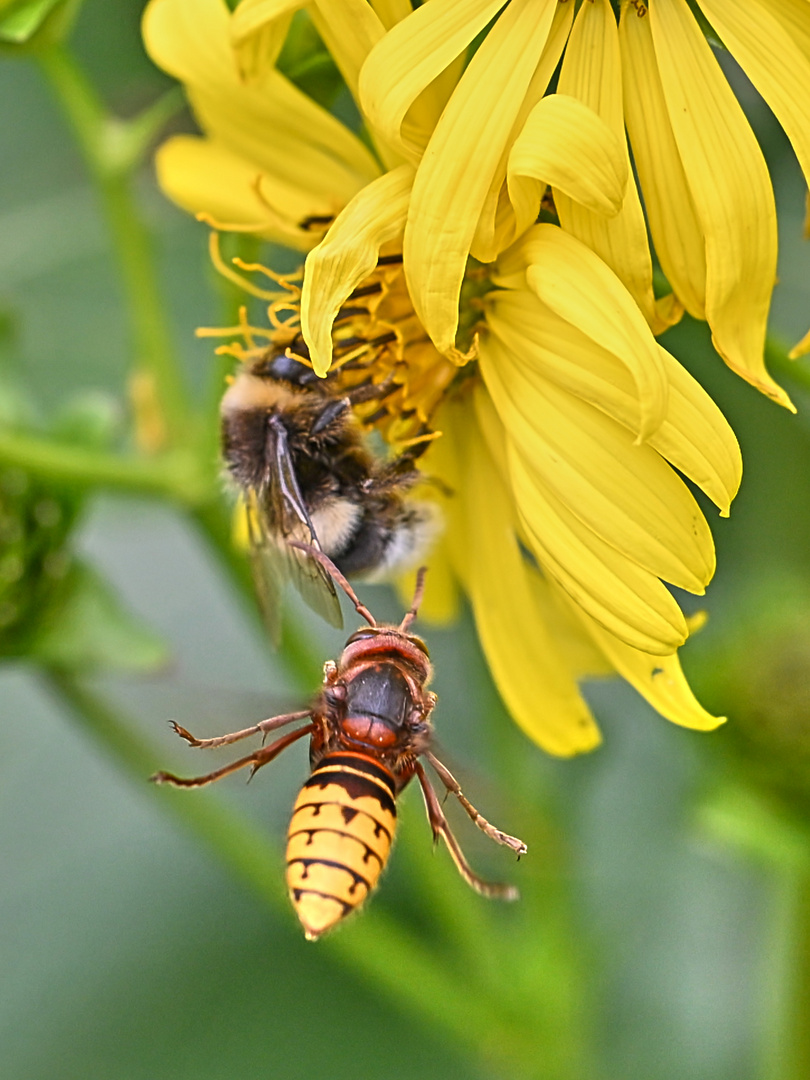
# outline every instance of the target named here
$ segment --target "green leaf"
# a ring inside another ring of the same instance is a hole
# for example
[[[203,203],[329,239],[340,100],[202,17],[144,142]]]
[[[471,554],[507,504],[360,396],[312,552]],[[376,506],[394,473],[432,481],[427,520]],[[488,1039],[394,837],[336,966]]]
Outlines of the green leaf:
[[[134,672],[150,672],[165,665],[168,659],[168,650],[164,642],[154,632],[125,610],[111,587],[88,565],[76,562],[72,567],[58,596],[44,614],[33,636],[28,654],[32,658],[51,667],[73,671],[116,670]]]
[[[69,32],[82,0],[9,0],[0,0],[0,43],[17,48],[42,43],[51,43],[63,39]],[[36,40],[41,34],[42,42]]]

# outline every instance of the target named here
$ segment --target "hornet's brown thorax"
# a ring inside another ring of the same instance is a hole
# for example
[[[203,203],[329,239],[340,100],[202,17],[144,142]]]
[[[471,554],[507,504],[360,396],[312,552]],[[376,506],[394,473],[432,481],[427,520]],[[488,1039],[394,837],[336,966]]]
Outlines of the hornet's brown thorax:
[[[326,753],[342,750],[366,753],[388,768],[395,778],[398,793],[413,775],[412,762],[430,743],[429,716],[435,704],[435,695],[426,690],[432,671],[425,647],[418,638],[403,635],[388,628],[367,628],[351,636],[338,662],[327,662],[324,671],[324,687],[315,705],[313,717],[319,727],[312,739],[311,758],[314,768]]]

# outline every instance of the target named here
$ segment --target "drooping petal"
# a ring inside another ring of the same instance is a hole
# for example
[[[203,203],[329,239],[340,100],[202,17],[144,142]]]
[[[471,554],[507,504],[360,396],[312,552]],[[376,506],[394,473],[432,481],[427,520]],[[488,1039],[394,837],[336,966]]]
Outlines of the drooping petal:
[[[707,273],[706,314],[716,349],[731,368],[777,402],[793,410],[787,394],[772,380],[765,367],[763,353],[770,299],[776,276],[777,235],[775,205],[766,163],[745,116],[685,0],[657,0],[649,9],[652,34],[669,116],[706,242]]]
[[[522,102],[517,112],[507,144],[494,171],[484,199],[470,250],[472,257],[483,263],[493,263],[498,255],[513,243],[519,234],[518,225],[506,185],[508,160],[513,141],[518,137],[534,108],[541,102],[556,71],[573,23],[574,7],[567,3],[558,3],[543,50]]]
[[[410,0],[369,0],[373,8],[383,25],[387,32],[411,14],[413,9]]]
[[[642,17],[629,5],[623,8],[619,30],[623,72],[625,121],[644,198],[651,235],[661,266],[678,298],[692,317],[705,320],[706,265],[705,240],[670,122],[659,74],[648,18]]]
[[[632,648],[609,633],[581,609],[574,608],[584,627],[617,671],[664,717],[674,723],[693,730],[710,731],[724,723],[727,718],[713,716],[702,707],[695,697],[684,675],[678,655],[652,656]]]
[[[576,99],[559,94],[550,94],[535,105],[510,151],[507,169],[508,192],[516,215],[516,233],[521,234],[536,220],[545,186],[549,183],[595,213],[611,217],[621,210],[628,173],[627,154],[616,136],[593,111]]]
[[[360,103],[358,84],[361,69],[372,49],[385,36],[385,27],[373,8],[364,0],[314,0],[309,10],[314,23],[327,48],[334,59],[356,101]]]
[[[514,512],[508,490],[485,446],[468,406],[443,409],[441,424],[446,436],[435,446],[442,463],[435,469],[459,494],[448,502],[449,521],[448,538],[471,600],[479,637],[495,682],[510,713],[525,733],[547,751],[564,757],[592,749],[600,742],[599,731],[577,687],[571,657],[578,658],[587,651],[587,640],[579,653],[560,645],[572,633],[571,626],[547,620],[548,612],[537,600],[548,587],[522,556],[515,532]]]
[[[530,465],[507,439],[501,467],[509,477],[519,521],[521,535],[545,574],[555,579],[574,600],[612,632],[635,647],[651,653],[669,654],[682,644],[688,634],[686,624],[674,599],[657,577],[605,542],[575,517],[565,504],[532,473]],[[479,413],[479,421],[491,450],[497,459],[498,442],[503,440],[504,427],[490,403],[489,412]]]
[[[523,358],[512,354],[494,337],[481,348],[482,375],[511,442],[523,460],[526,473],[542,487],[556,496],[586,528],[657,576],[690,591],[702,593],[715,568],[713,544],[708,526],[688,488],[650,446],[634,446],[630,433],[604,413],[553,385],[521,362]]]
[[[795,21],[804,20],[805,32],[810,19],[807,0],[771,2],[767,0],[750,0],[742,5],[734,0],[700,0],[700,5],[725,44],[769,106],[790,140],[806,179],[810,182],[810,56],[795,40]],[[779,18],[783,10],[787,18]]]
[[[440,119],[417,171],[404,239],[405,274],[416,312],[440,352],[453,353],[458,320],[458,299],[470,247],[493,174],[503,154],[514,122],[546,41],[556,6],[555,0],[512,0],[475,54]]]
[[[687,627],[676,601],[658,578],[618,551],[584,526],[559,499],[541,485],[527,467],[526,461],[513,451],[509,457],[512,484],[521,522],[528,544],[544,571],[556,580],[575,602],[612,633],[633,647],[657,655],[671,655],[687,638]]]
[[[381,245],[401,234],[404,226],[413,178],[413,169],[408,165],[402,165],[397,170],[385,174],[364,188],[340,213],[319,245],[310,252],[306,261],[301,303],[301,328],[310,351],[313,368],[318,375],[324,375],[330,367],[332,355],[331,328],[339,309],[354,289],[376,266]]]
[[[492,293],[486,300],[487,325],[526,366],[609,415],[636,435],[640,420],[638,393],[630,371],[619,357],[608,352],[573,325],[560,318],[531,293],[518,289]],[[669,386],[667,411],[661,427],[649,437],[648,444],[697,485],[714,501],[725,517],[740,484],[742,467],[740,449],[733,431],[714,401],[681,365],[659,345],[661,359]]]
[[[318,235],[295,224],[310,216],[329,214],[333,209],[320,192],[315,193],[302,187],[289,185],[259,172],[256,167],[214,141],[194,136],[175,136],[164,143],[156,152],[155,163],[161,189],[176,203],[191,213],[206,215],[223,228],[248,231],[301,251],[310,250]]]
[[[184,83],[201,125],[209,136],[256,167],[258,171],[292,186],[324,192],[335,210],[346,203],[360,187],[379,173],[379,166],[362,142],[337,120],[275,71],[268,73],[259,88],[242,83],[229,42],[228,12],[222,0],[196,0],[192,5],[180,0],[152,0],[145,12],[143,29],[145,43],[154,61]]]
[[[284,43],[293,13],[304,4],[307,0],[241,0],[230,20],[231,44],[234,50],[239,71],[245,79],[257,81],[273,67]]]
[[[644,217],[635,183],[632,177],[626,185],[623,204],[619,214],[608,218],[574,201],[562,190],[554,189],[555,203],[562,227],[589,247],[609,265],[632,295],[654,332],[659,333],[679,318],[679,311],[671,302],[657,303],[653,292],[652,263]],[[558,92],[577,98],[599,115],[622,145],[627,169],[629,162],[623,119],[621,62],[616,20],[609,0],[596,0],[582,5],[576,18],[560,72]]]
[[[408,112],[421,93],[450,65],[455,61],[504,4],[502,0],[473,0],[462,5],[456,0],[433,0],[430,4],[423,5],[386,34],[372,49],[360,73],[359,90],[362,107],[370,122],[390,144],[397,147],[404,153],[416,148],[421,154],[422,147],[410,144],[403,132],[403,123]]]
[[[553,225],[543,224],[534,227],[502,260],[505,277],[493,276],[496,283],[506,282],[523,261],[527,286],[553,311],[621,360],[632,372],[637,386],[641,412],[639,438],[647,438],[660,427],[666,413],[668,388],[656,342],[644,318],[620,280],[606,264],[587,246]]]

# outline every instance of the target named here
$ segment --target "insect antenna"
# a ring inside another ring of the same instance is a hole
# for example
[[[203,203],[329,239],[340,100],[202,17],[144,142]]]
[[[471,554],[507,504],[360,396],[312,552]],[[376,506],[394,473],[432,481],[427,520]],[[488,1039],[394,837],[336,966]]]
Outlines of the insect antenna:
[[[286,542],[291,547],[301,550],[321,564],[334,580],[340,585],[355,607],[358,613],[362,617],[373,627],[377,628],[377,623],[374,617],[366,606],[362,604],[347,579],[323,551],[311,545],[302,542],[290,540]]]
[[[399,631],[403,634],[407,632],[418,613],[419,608],[422,601],[425,587],[425,581],[427,570],[427,566],[423,566],[418,569],[415,590],[413,600],[410,608],[406,613],[399,627]]]

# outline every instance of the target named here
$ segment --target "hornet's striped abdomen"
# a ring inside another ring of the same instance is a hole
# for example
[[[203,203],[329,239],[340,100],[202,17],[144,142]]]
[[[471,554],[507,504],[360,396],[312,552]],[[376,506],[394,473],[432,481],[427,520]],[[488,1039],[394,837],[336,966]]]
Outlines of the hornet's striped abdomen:
[[[308,938],[314,939],[360,905],[374,887],[387,860],[396,824],[395,781],[388,769],[363,753],[335,752],[325,755],[304,785],[296,801],[288,835],[287,858],[287,882],[293,905]]]

